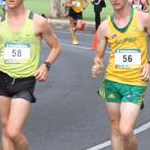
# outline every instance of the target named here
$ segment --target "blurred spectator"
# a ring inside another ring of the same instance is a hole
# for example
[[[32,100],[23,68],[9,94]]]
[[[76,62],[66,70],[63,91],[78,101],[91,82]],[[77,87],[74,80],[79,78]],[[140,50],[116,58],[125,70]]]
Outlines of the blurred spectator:
[[[95,30],[97,30],[99,25],[100,25],[101,21],[101,15],[100,14],[104,6],[105,8],[106,6],[106,4],[104,0],[91,0],[91,2],[94,6],[95,18]]]
[[[149,4],[148,0],[132,0],[128,3],[130,3],[131,7],[139,11],[149,12]]]
[[[6,13],[4,12],[8,10],[7,4],[6,6],[6,1],[4,0],[0,0],[0,6],[4,14]]]
[[[77,45],[79,45],[79,42],[77,38],[77,32],[78,30],[82,30],[82,32],[85,28],[85,22],[83,20],[83,12],[87,6],[88,4],[88,0],[67,0],[66,5],[69,9],[69,19],[70,25],[69,27],[72,38],[72,44]]]

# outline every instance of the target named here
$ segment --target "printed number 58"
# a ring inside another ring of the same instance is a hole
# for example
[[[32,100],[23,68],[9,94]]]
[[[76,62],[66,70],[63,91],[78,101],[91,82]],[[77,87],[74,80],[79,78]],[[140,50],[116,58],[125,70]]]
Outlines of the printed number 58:
[[[13,49],[12,52],[12,57],[17,57],[15,56],[20,57],[21,57],[21,50],[17,50]]]

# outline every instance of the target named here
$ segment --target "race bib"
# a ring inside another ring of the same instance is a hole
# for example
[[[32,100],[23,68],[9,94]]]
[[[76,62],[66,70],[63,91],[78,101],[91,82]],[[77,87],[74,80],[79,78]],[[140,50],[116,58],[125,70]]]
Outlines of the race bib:
[[[4,59],[5,63],[27,63],[30,59],[30,53],[31,51],[30,44],[26,43],[5,43],[4,52]]]
[[[137,68],[141,66],[141,51],[138,49],[130,49],[132,50],[126,49],[118,49],[120,50],[116,50],[115,55],[115,64],[117,68],[125,69],[128,68]]]
[[[133,9],[137,9],[135,10],[141,11],[142,9],[142,5],[140,4],[134,4],[132,5]]]
[[[72,4],[77,7],[80,7],[81,3],[77,1],[73,1]]]

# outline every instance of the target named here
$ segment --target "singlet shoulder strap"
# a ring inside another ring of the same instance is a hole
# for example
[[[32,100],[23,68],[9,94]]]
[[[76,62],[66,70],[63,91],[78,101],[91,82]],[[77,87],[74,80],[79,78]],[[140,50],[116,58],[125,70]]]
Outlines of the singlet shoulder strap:
[[[5,14],[1,16],[1,22],[5,21],[6,17],[5,18]]]
[[[28,18],[32,20],[34,16],[34,14],[31,10],[29,13],[29,17]],[[1,22],[5,21],[6,17],[5,14],[1,16]]]
[[[28,18],[32,20],[34,16],[34,14],[31,10],[29,13],[29,17]]]

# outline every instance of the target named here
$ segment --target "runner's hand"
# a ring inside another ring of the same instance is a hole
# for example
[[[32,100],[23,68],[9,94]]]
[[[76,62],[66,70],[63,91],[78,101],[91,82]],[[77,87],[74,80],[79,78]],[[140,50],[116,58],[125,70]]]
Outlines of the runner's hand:
[[[93,78],[97,78],[97,77],[102,71],[104,67],[104,65],[103,58],[95,57],[94,60],[94,64],[92,68],[92,76]]]
[[[141,74],[142,80],[146,81],[150,79],[150,64],[146,64],[148,65],[144,65],[142,68],[142,73]]]
[[[38,69],[35,75],[34,76],[36,77],[36,81],[37,79],[40,83],[41,82],[47,81],[46,80],[48,76],[48,71],[45,65],[46,64],[42,64]]]

